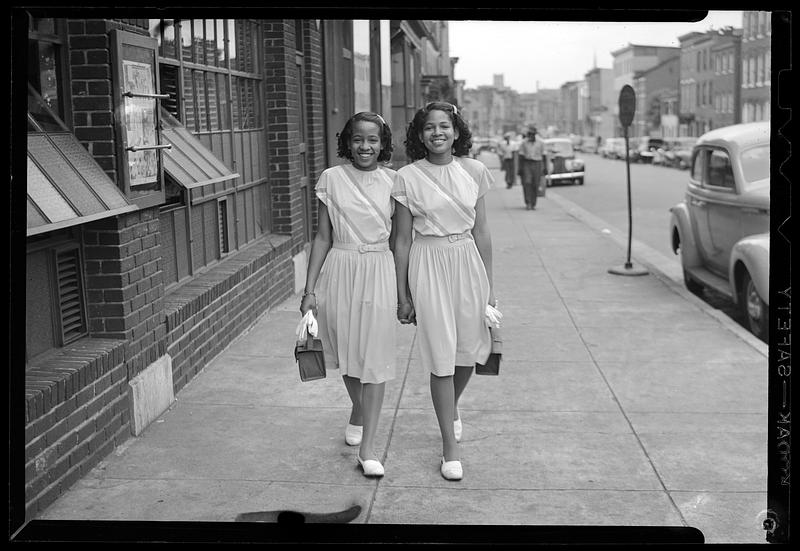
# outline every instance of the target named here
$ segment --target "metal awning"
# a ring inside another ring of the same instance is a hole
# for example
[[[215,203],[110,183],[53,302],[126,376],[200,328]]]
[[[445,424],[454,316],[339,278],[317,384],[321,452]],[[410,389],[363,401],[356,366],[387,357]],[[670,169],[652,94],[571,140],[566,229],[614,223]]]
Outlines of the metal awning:
[[[27,237],[137,210],[128,200],[74,135],[69,132],[33,132],[27,134]]]
[[[189,189],[238,178],[240,174],[234,173],[207,148],[184,126],[162,107],[161,111],[162,135],[165,142],[171,144],[172,148],[163,150],[164,169],[178,184],[185,188]]]

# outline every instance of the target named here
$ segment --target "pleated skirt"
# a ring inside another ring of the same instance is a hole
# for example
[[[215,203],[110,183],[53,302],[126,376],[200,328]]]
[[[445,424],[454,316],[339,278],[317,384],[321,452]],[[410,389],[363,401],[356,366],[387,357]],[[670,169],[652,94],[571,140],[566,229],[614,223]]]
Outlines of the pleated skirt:
[[[424,369],[438,376],[454,375],[455,366],[473,366],[476,362],[485,363],[491,350],[490,334],[485,318],[485,310],[489,300],[489,282],[484,265],[471,234],[454,240],[443,237],[430,237],[417,234],[412,244],[409,259],[409,283],[417,319],[417,339],[421,363]]]
[[[396,314],[397,298],[395,265],[391,251],[373,251],[362,253],[356,250],[347,250],[334,247],[330,249],[322,268],[316,291],[318,310],[319,337],[323,344],[327,369],[339,369],[340,374],[360,379],[362,383],[382,383],[395,377]]]

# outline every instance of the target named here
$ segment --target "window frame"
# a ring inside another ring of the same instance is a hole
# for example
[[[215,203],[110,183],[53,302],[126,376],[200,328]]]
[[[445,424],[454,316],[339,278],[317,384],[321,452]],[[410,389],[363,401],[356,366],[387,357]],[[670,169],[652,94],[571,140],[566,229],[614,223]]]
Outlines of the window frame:
[[[737,191],[732,159],[729,151],[723,147],[713,146],[705,148],[706,153],[705,164],[703,171],[703,180],[701,184],[703,188],[719,192],[725,192],[736,193]],[[724,156],[727,161],[727,171],[730,176],[730,186],[722,184],[715,183],[716,179],[712,179],[712,172],[713,166],[712,159],[720,154],[724,154]]]
[[[70,131],[74,126],[71,99],[71,84],[68,57],[66,20],[59,18],[35,18],[29,14],[28,35],[28,46],[32,42],[36,42],[38,51],[38,44],[45,42],[55,45],[57,51],[56,56],[56,64],[57,84],[59,95],[59,105],[61,112],[54,112]],[[52,19],[54,26],[55,34],[40,33],[35,27],[34,23],[35,19]],[[37,84],[33,88],[41,95],[42,91],[40,79],[37,79]],[[25,70],[30,73],[30,65]],[[31,82],[29,73],[27,81]],[[36,66],[40,68],[37,61]]]

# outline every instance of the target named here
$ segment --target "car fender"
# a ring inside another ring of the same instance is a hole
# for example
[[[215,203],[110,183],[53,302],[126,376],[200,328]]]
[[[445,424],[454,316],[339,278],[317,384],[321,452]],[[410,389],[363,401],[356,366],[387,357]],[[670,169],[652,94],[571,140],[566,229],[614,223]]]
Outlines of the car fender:
[[[671,247],[674,253],[678,254],[674,233],[677,229],[680,246],[682,262],[684,268],[689,268],[697,266],[702,263],[700,255],[694,239],[694,234],[689,213],[688,208],[685,202],[681,202],[670,209],[670,233]]]
[[[733,299],[738,305],[741,301],[740,290],[744,267],[749,273],[759,295],[765,303],[769,305],[769,281],[770,249],[769,232],[746,237],[737,242],[732,249],[729,265],[729,278]]]

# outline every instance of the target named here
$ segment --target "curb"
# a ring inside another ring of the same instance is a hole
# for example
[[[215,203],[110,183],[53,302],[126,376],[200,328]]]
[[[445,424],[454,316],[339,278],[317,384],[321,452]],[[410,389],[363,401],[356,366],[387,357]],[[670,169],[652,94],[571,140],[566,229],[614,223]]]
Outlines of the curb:
[[[766,358],[768,358],[769,346],[737,323],[728,316],[711,307],[704,301],[687,290],[684,285],[682,271],[679,265],[666,257],[661,253],[639,241],[631,239],[631,257],[637,259],[639,263],[647,267],[656,277],[662,281],[674,292],[693,304],[748,344]],[[556,193],[552,193],[547,196],[568,214],[598,232],[608,236],[624,249],[627,249],[627,231],[623,232],[569,200]],[[632,254],[634,250],[640,251],[637,255]]]

